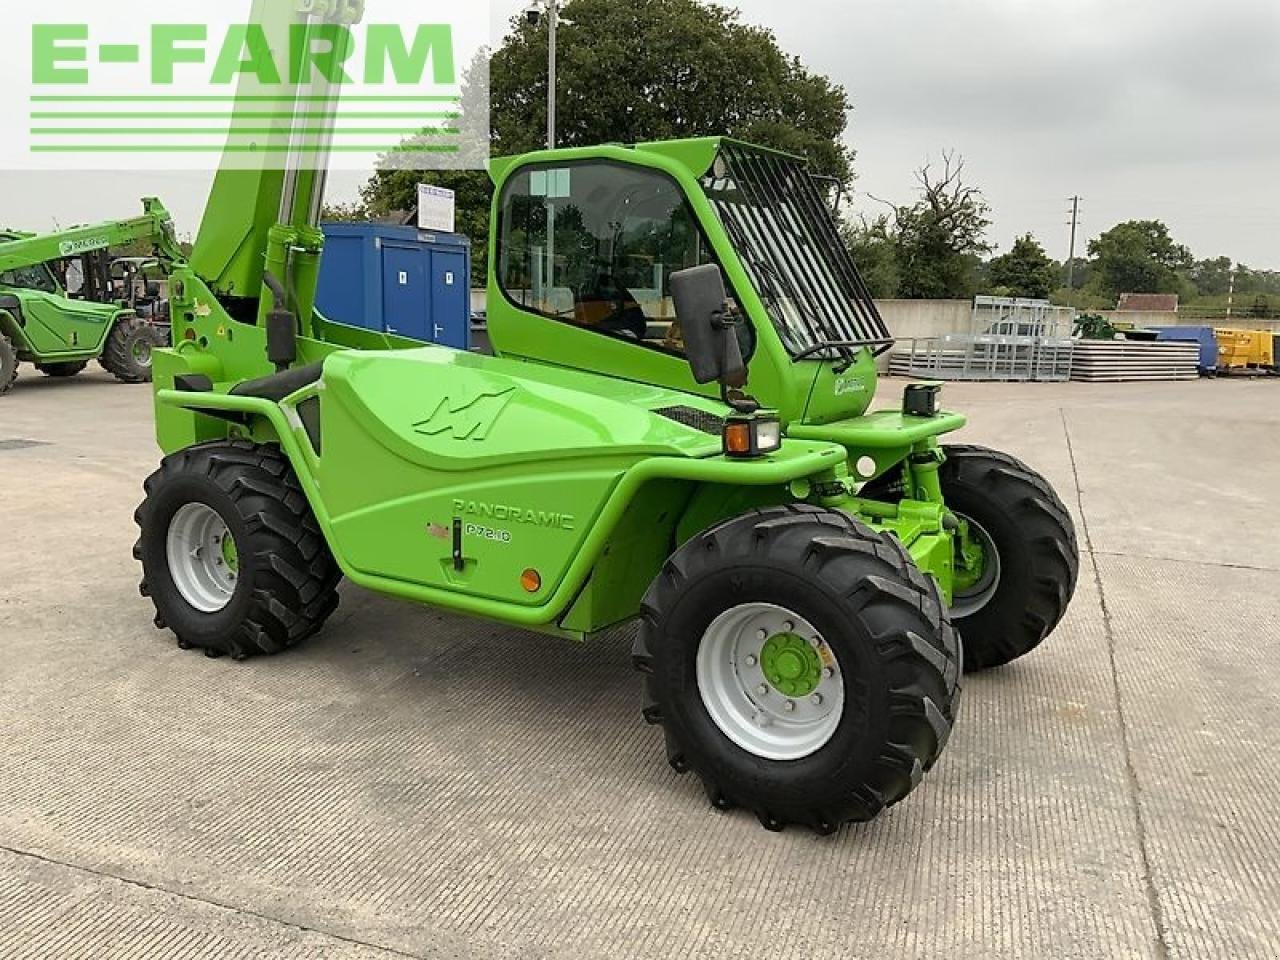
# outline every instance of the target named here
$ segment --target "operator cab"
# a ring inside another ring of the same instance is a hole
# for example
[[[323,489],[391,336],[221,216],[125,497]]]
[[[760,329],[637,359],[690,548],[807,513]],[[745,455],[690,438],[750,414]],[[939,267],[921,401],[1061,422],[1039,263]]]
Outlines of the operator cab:
[[[711,394],[688,376],[688,348],[672,295],[672,275],[713,264],[723,276],[730,322],[752,378],[781,399],[784,420],[826,423],[863,415],[875,393],[875,358],[894,343],[839,233],[827,193],[798,158],[726,139],[601,148],[597,156],[571,159],[531,155],[499,177],[489,327],[495,352],[701,394]]]

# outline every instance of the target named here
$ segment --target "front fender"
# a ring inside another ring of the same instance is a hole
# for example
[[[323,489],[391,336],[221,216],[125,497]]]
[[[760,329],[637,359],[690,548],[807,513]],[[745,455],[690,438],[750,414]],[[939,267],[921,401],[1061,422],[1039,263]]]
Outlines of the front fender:
[[[0,294],[0,333],[9,339],[19,354],[29,352],[31,348],[25,332],[25,321],[22,311],[22,305],[19,298],[11,294]]]
[[[931,417],[910,416],[897,411],[890,410],[877,412],[859,418],[820,425],[791,424],[786,431],[789,438],[839,444],[846,450],[856,478],[860,481],[868,481],[883,475],[903,461],[917,445],[963,428],[967,423],[966,417],[957,413],[941,412]],[[858,462],[867,457],[875,464],[873,470],[868,463],[865,469]]]

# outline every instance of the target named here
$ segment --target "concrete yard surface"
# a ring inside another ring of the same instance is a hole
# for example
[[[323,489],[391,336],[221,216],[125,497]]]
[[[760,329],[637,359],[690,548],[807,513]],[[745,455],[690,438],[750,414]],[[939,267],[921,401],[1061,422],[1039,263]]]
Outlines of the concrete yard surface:
[[[1273,796],[1280,771],[1280,535],[1280,382],[1224,380],[1150,385],[949,385],[945,404],[972,417],[962,440],[1006,449],[1046,473],[1076,516],[1085,553],[1077,597],[1064,624],[1041,650],[1010,667],[967,678],[961,719],[944,757],[918,790],[880,819],[822,840],[801,829],[770,835],[746,813],[714,813],[696,782],[667,768],[659,732],[641,722],[638,683],[629,666],[630,628],[585,647],[344,589],[342,608],[321,635],[287,655],[240,664],[179,651],[138,592],[132,514],[156,460],[148,389],[119,385],[99,372],[55,382],[25,369],[0,414],[0,958],[644,958],[912,958],[1273,958],[1280,955],[1280,829]],[[892,404],[902,384],[886,381],[880,402]]]

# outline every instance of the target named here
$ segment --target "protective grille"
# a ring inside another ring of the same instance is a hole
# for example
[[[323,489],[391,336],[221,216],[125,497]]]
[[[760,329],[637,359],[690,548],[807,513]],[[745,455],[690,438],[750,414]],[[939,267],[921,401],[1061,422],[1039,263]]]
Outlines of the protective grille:
[[[834,216],[805,166],[794,158],[726,141],[711,174],[702,182],[789,351],[795,358],[849,356],[854,349],[866,347],[878,355],[890,349],[894,342],[839,233]]]
[[[722,418],[707,412],[684,406],[675,406],[652,411],[666,418],[705,433],[718,436],[722,435],[726,420]]]

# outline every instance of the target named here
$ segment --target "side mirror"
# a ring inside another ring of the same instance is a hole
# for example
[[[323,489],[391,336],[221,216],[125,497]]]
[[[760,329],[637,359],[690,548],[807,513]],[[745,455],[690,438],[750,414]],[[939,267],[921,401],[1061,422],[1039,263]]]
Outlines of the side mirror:
[[[670,285],[676,313],[682,332],[687,355],[695,381],[701,384],[719,381],[726,387],[741,387],[746,383],[747,373],[736,329],[738,323],[729,314],[723,275],[718,265],[709,264],[670,274]]]

